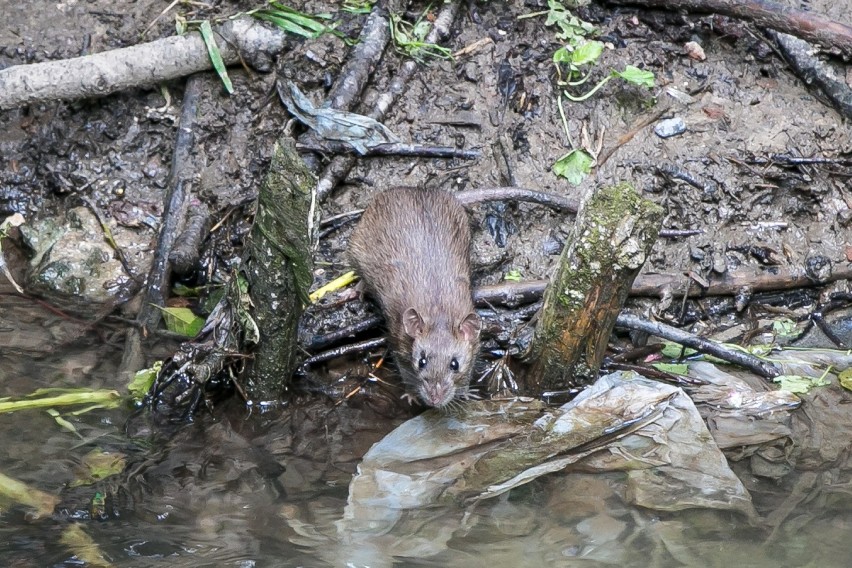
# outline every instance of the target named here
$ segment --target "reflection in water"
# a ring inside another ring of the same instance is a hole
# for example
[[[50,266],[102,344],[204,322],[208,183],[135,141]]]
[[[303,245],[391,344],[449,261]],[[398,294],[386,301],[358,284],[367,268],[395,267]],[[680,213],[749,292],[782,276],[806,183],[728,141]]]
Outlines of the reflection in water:
[[[852,512],[848,493],[827,474],[791,475],[782,485],[743,475],[762,518],[753,525],[737,513],[697,509],[664,514],[626,505],[626,474],[552,474],[492,499],[465,508],[456,504],[395,511],[392,524],[386,516],[377,520],[373,530],[346,530],[349,485],[361,455],[399,422],[380,418],[368,410],[316,402],[275,416],[249,417],[237,402],[217,409],[216,417],[202,416],[193,424],[156,437],[128,438],[123,432],[130,410],[97,411],[66,417],[77,430],[70,433],[44,412],[30,411],[0,416],[0,466],[3,472],[42,490],[59,495],[63,504],[53,519],[30,519],[21,509],[0,503],[0,553],[5,565],[37,566],[73,564],[69,550],[60,542],[72,516],[115,566],[209,565],[222,566],[639,566],[846,566],[852,554]],[[112,372],[116,364],[102,350],[62,355],[62,364],[0,355],[6,395],[20,394],[49,385],[121,388]],[[86,521],[93,487],[70,488],[85,455],[95,448],[126,454],[128,466],[122,475],[94,486],[110,495],[108,521]],[[779,521],[772,514],[788,504],[793,508]],[[361,528],[370,528],[370,519],[360,518]]]

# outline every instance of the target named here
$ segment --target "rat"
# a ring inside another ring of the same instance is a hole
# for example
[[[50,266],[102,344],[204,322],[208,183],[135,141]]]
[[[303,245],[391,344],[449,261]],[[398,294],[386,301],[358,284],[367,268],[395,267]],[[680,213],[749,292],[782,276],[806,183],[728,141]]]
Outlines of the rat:
[[[406,388],[428,406],[443,408],[455,399],[467,395],[474,361],[478,352],[481,321],[473,306],[470,281],[470,228],[467,213],[453,195],[446,192],[403,187],[383,191],[372,200],[350,238],[349,255],[369,294],[378,301],[388,326],[391,349]]]

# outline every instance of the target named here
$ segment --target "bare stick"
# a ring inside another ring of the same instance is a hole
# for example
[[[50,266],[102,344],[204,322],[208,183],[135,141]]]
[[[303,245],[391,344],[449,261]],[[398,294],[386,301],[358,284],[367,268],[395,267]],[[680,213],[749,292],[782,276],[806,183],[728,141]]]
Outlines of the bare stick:
[[[380,95],[375,104],[374,109],[368,116],[382,123],[386,113],[392,105],[404,90],[407,82],[417,69],[418,63],[413,60],[408,60],[403,64],[393,80],[387,92]],[[356,160],[355,156],[336,156],[324,170],[317,184],[317,198],[319,202],[323,202],[336,185],[348,175]],[[453,0],[449,3],[445,4],[435,21],[432,29],[425,40],[428,43],[438,43],[449,34],[450,27],[455,19],[458,8],[458,0]]]
[[[7,109],[42,101],[63,99],[67,100],[106,95],[130,88],[158,83],[210,69],[211,65],[206,46],[198,33],[191,33],[186,35],[166,38],[152,42],[71,59],[10,67],[0,71],[0,109]],[[225,64],[233,64],[240,61],[239,53],[280,53],[284,48],[285,33],[279,30],[268,28],[252,18],[242,18],[224,23],[216,30],[225,40],[218,43]]]
[[[466,206],[476,203],[491,201],[516,200],[532,202],[548,206],[561,211],[576,213],[578,208],[578,201],[557,195],[520,187],[506,186],[508,187],[483,188],[459,192],[454,194],[457,200]]]
[[[709,276],[707,288],[691,286],[688,293],[689,297],[734,295],[747,287],[756,292],[791,289],[816,286],[840,280],[852,279],[852,268],[837,262],[829,276],[821,280],[816,280],[801,268],[773,267],[772,272],[762,271],[749,274],[744,271],[740,271],[719,276]],[[666,289],[682,289],[687,276],[672,274],[643,274],[636,278],[631,290],[631,296],[662,297]]]
[[[691,286],[688,292],[688,297],[724,296],[735,295],[745,288],[750,288],[753,292],[783,290],[817,286],[840,280],[852,279],[852,267],[841,266],[832,270],[829,276],[821,280],[815,280],[802,269],[796,268],[773,267],[773,272],[764,271],[751,273],[741,271],[720,276],[708,277],[708,287]],[[538,300],[547,286],[549,280],[531,280],[520,282],[508,282],[477,287],[473,292],[476,305],[483,306],[493,304],[506,305],[511,307]],[[631,288],[630,295],[634,296],[662,298],[667,290],[682,289],[687,277],[680,274],[647,273],[638,275]]]
[[[343,346],[326,351],[313,356],[307,359],[302,363],[302,367],[308,367],[315,364],[351,354],[366,352],[377,348],[386,346],[387,342],[387,338],[381,337]]]
[[[375,146],[368,149],[366,155],[395,156],[411,156],[433,158],[458,158],[470,160],[479,158],[481,154],[476,150],[467,150],[450,147],[413,145],[401,143],[388,143]],[[331,140],[325,140],[321,142],[307,141],[297,143],[297,149],[340,154],[350,154],[355,153],[355,149],[349,144]]]
[[[775,365],[744,352],[728,348],[718,343],[704,339],[674,327],[658,322],[654,322],[629,314],[621,313],[616,320],[616,327],[640,331],[672,341],[718,358],[728,362],[742,366],[765,378],[773,378],[778,376],[782,373]]]
[[[321,336],[316,336],[312,337],[309,343],[301,345],[308,351],[315,351],[325,347],[343,339],[373,328],[379,326],[384,320],[378,316],[373,316],[344,328]]]
[[[151,330],[156,329],[162,315],[158,307],[164,307],[169,284],[170,272],[168,258],[171,252],[179,230],[184,220],[190,175],[187,171],[190,152],[195,140],[194,135],[197,103],[202,91],[200,75],[195,75],[187,81],[178,131],[176,137],[168,186],[164,199],[164,211],[153,261],[147,280],[143,303],[136,320],[142,329],[130,328],[127,333],[127,340],[121,366],[123,372],[130,373],[142,368],[144,362],[141,350],[141,339]]]

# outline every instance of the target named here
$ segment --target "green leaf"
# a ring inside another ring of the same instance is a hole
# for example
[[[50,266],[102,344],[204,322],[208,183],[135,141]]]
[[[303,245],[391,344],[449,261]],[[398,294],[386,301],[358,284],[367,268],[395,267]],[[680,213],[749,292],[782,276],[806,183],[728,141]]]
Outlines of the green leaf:
[[[665,342],[664,347],[661,352],[662,355],[670,359],[679,359],[683,357],[688,357],[698,352],[693,349],[685,347],[677,343],[671,342]]]
[[[564,46],[555,51],[553,55],[553,61],[555,64],[564,63],[568,64],[572,63],[573,56],[571,51]]]
[[[71,482],[70,487],[89,485],[120,473],[123,471],[126,463],[126,457],[123,453],[105,451],[97,448],[91,451],[83,457],[81,467],[78,472],[77,479]]]
[[[847,390],[852,391],[852,369],[847,369],[839,373],[838,378],[841,386]]]
[[[796,394],[802,394],[807,393],[814,388],[822,386],[826,386],[830,384],[829,380],[822,378],[813,378],[797,375],[781,375],[773,379],[774,382],[779,383],[780,389],[789,392]]]
[[[513,269],[508,272],[504,277],[504,280],[509,281],[519,282],[521,279],[521,274],[519,270]]]
[[[419,41],[423,41],[428,34],[431,28],[431,24],[426,20],[421,20],[416,23],[413,27],[412,32],[415,38]]]
[[[663,363],[655,363],[651,365],[657,369],[661,371],[680,376],[687,376],[689,367],[687,364]]]
[[[579,185],[590,172],[593,160],[587,153],[581,150],[573,150],[559,158],[552,168],[553,172],[558,176],[566,178],[569,182],[575,185]]]
[[[604,44],[598,41],[584,41],[572,52],[570,62],[575,65],[578,66],[594,63],[599,59],[603,52]]]
[[[176,308],[160,308],[163,313],[166,326],[171,331],[187,337],[195,337],[202,328],[206,320],[194,314],[189,308],[178,307]]]
[[[772,329],[776,337],[785,338],[790,338],[798,336],[799,332],[796,322],[788,318],[781,318],[773,322]]]
[[[290,21],[305,28],[313,31],[317,36],[325,31],[327,26],[323,23],[318,21],[312,17],[292,10],[283,10],[279,12],[270,11],[271,14]]]
[[[634,66],[626,65],[624,72],[612,71],[613,76],[619,77],[630,83],[649,88],[653,88],[655,76],[652,72],[642,70]]]
[[[373,4],[372,0],[344,0],[342,8],[343,11],[354,14],[366,14],[370,12]]]
[[[261,11],[253,14],[253,16],[259,19],[271,22],[284,31],[290,33],[312,39],[318,36],[317,34],[287,19]]]
[[[213,66],[222,81],[225,88],[229,94],[233,94],[233,85],[227,73],[226,67],[222,58],[221,53],[217,45],[213,36],[212,28],[209,21],[204,20],[200,26],[200,33],[207,48],[210,59]]]
[[[771,354],[775,347],[774,345],[770,344],[753,344],[755,345],[750,345],[742,349],[746,352],[758,357],[765,357]]]
[[[140,370],[136,372],[133,379],[128,386],[129,391],[134,400],[141,400],[146,396],[159,373],[162,367],[162,361],[157,361],[152,367]]]
[[[77,430],[73,423],[70,422],[66,419],[56,410],[51,408],[45,411],[53,418],[59,426],[78,436],[82,438],[82,436]]]

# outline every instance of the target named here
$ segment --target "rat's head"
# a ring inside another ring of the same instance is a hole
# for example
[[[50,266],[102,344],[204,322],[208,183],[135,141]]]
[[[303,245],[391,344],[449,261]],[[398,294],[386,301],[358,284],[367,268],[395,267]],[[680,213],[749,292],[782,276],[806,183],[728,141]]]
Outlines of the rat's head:
[[[480,317],[472,311],[457,321],[449,321],[444,323],[426,322],[419,312],[413,308],[408,308],[403,315],[403,325],[405,332],[411,339],[410,364],[416,380],[413,386],[418,396],[425,405],[441,408],[445,406],[458,396],[466,393],[469,385],[473,363],[479,348],[479,336],[481,325]]]

